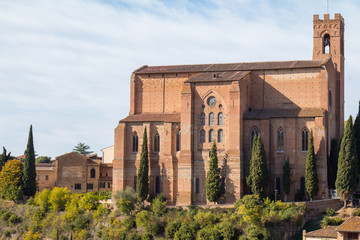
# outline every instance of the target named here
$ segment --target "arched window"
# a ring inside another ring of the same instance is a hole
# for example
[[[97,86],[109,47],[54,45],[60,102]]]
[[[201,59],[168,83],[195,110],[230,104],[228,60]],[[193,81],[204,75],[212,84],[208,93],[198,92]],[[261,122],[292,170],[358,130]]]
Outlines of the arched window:
[[[154,140],[154,152],[159,152],[160,150],[160,137],[158,133],[156,133]]]
[[[138,153],[138,136],[136,132],[135,132],[133,136],[133,144],[132,151],[136,153],[137,151]]]
[[[276,180],[276,184],[275,182],[276,187],[275,185],[277,191],[277,195],[278,194],[282,193],[280,192],[281,188],[280,181],[280,177],[277,177]]]
[[[210,129],[212,130],[209,130],[209,142],[213,142],[214,140],[214,130]]]
[[[254,128],[251,133],[251,149],[253,144],[253,138],[254,140],[255,136],[258,136],[258,130],[255,128]]]
[[[155,183],[155,193],[160,193],[160,177],[158,176],[156,176]]]
[[[279,129],[278,131],[278,135],[277,137],[278,141],[278,145],[277,150],[279,152],[283,152],[284,150],[284,133],[282,129]]]
[[[95,173],[96,173],[94,168],[93,167],[90,171],[90,178],[95,178]]]
[[[214,126],[214,113],[210,112],[212,113],[209,113],[209,126]]]
[[[220,129],[218,131],[218,142],[223,142],[223,131],[224,130]]]
[[[200,116],[200,125],[203,126],[205,125],[205,113],[201,113]]]
[[[137,176],[134,176],[134,184],[133,182],[134,189],[136,192],[137,182]]]
[[[181,137],[180,132],[181,134],[180,128],[177,132],[176,137],[176,150],[177,152],[180,151],[180,145],[181,147],[180,142],[181,144],[180,140],[181,142]]]
[[[221,111],[218,115],[218,124],[219,126],[223,126],[224,122],[224,117],[222,112]]]
[[[329,34],[325,34],[323,38],[323,53],[325,54],[329,54],[330,52],[330,36]]]
[[[194,185],[196,185],[195,189],[195,193],[198,194],[200,193],[200,179],[198,178],[196,178],[196,184]]]
[[[201,130],[200,133],[200,142],[203,143],[205,142],[205,130]]]
[[[302,151],[308,151],[308,133],[307,129],[304,128],[302,132]]]
[[[331,91],[329,91],[329,94],[328,99],[329,103],[327,104],[329,104],[329,108],[331,108],[332,104],[332,100]]]

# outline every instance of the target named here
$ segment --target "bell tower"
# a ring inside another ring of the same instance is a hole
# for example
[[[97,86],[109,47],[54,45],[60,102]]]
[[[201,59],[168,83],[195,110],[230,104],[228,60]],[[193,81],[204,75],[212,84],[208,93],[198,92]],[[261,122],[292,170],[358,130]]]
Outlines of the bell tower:
[[[336,77],[336,92],[335,101],[336,113],[337,119],[336,119],[339,131],[337,134],[338,138],[342,137],[344,128],[344,19],[339,13],[335,13],[334,19],[330,19],[330,14],[324,14],[324,19],[319,19],[319,15],[313,15],[313,60],[324,60],[330,57],[332,61],[337,72]]]

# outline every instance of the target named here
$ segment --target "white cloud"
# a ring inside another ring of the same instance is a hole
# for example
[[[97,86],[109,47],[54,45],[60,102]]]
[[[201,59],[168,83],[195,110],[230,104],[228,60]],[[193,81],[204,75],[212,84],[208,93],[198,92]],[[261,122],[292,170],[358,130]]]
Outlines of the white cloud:
[[[33,1],[19,0],[14,1],[6,0],[0,2],[0,27],[1,31],[0,40],[0,144],[17,155],[22,154],[26,144],[29,125],[33,123],[36,152],[41,155],[49,155],[53,157],[71,151],[76,142],[84,142],[89,145],[96,151],[113,143],[113,130],[119,120],[127,115],[129,110],[129,80],[132,71],[142,65],[158,65],[277,60],[312,59],[312,14],[325,12],[326,7],[323,1],[280,1],[250,0],[200,1],[181,0],[173,1],[141,0],[106,1],[84,0],[37,0]],[[354,0],[344,3],[334,2],[330,7],[331,12],[341,12],[346,22],[346,116],[357,112],[358,95],[356,91],[359,87],[357,62],[360,50],[356,41],[359,36],[357,29],[359,8],[360,4]]]

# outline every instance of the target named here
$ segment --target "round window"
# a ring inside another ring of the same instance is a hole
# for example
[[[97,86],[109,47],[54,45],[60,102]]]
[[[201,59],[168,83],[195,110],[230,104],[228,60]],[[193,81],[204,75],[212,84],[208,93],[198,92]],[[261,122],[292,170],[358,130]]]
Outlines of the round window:
[[[215,97],[212,96],[207,99],[207,103],[210,107],[214,107],[216,105],[217,101]]]

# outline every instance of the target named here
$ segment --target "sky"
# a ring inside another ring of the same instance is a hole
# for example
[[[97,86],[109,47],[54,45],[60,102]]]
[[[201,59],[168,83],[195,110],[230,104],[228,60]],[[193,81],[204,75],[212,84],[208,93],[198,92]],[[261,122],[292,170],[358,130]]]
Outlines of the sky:
[[[55,157],[71,151],[78,142],[82,142],[90,146],[93,151],[100,154],[103,148],[113,145],[114,129],[119,121],[128,115],[130,103],[130,74],[141,65],[163,65],[265,61],[308,60],[312,59],[312,26],[313,14],[319,14],[321,19],[327,11],[327,0],[213,0],[209,1],[201,0],[60,0],[0,0],[0,147],[3,146],[15,156],[22,155],[26,147],[30,124],[32,124],[35,150],[38,155]],[[329,0],[329,11],[332,19],[335,13],[341,13],[345,20],[345,119],[351,114],[355,117],[358,111],[360,80],[360,69],[357,65],[360,61],[360,44],[355,43],[360,37],[359,25],[360,21],[360,1],[356,0],[337,1]]]

